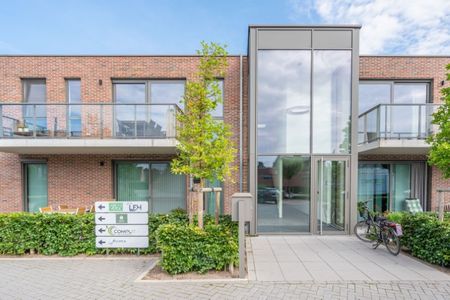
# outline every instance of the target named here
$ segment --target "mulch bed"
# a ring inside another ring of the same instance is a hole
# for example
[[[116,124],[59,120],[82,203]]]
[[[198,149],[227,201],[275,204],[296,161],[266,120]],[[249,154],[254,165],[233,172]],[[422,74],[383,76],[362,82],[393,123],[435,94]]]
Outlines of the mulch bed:
[[[237,268],[234,269],[234,273],[232,274],[228,271],[208,271],[207,273],[201,274],[194,272],[172,275],[169,274],[165,271],[158,265],[157,265],[147,273],[142,279],[145,280],[197,280],[201,279],[206,280],[211,280],[239,278],[239,269]]]

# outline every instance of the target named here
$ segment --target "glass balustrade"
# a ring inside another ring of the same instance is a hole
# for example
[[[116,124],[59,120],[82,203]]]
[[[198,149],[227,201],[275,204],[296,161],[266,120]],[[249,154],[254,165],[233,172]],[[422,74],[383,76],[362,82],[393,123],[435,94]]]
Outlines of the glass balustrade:
[[[94,138],[98,139],[121,138],[175,138],[177,125],[176,114],[182,112],[176,104],[64,104],[32,104],[28,103],[18,104],[0,103],[0,138]]]

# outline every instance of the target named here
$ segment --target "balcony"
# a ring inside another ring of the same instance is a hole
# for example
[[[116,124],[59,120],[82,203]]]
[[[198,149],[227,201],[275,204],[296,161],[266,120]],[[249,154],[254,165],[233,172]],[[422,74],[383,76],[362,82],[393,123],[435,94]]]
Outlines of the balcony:
[[[175,153],[176,145],[176,131],[177,125],[176,114],[182,111],[176,104],[115,104],[109,103],[87,104],[21,104],[0,103],[0,152],[5,152],[25,154],[164,154]]]
[[[365,112],[359,116],[358,129],[358,152],[365,154],[427,154],[429,147],[425,140],[436,129],[431,123],[432,115],[438,107],[438,104],[380,104]]]

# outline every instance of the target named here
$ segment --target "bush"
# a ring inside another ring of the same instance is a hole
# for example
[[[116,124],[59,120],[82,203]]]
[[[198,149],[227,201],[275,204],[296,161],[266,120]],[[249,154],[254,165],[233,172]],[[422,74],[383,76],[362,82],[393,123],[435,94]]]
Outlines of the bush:
[[[408,248],[411,252],[411,254],[428,262],[445,266],[450,266],[450,221],[448,213],[444,222],[440,222],[437,218],[437,213],[425,212],[416,214],[404,213],[391,213],[388,217],[389,220],[400,223],[403,228],[402,244]]]
[[[168,224],[160,226],[156,233],[158,247],[162,253],[161,267],[170,274],[184,273],[192,271],[196,271],[202,273],[212,269],[221,270],[230,263],[238,264],[238,245],[235,226],[232,222],[216,225],[211,224],[208,218],[204,230],[194,226],[179,224]],[[229,220],[225,218],[222,220]]]
[[[0,254],[15,255],[21,255],[34,252],[45,255],[52,255],[71,256],[81,254],[85,254],[89,255],[106,253],[106,249],[97,249],[95,246],[95,223],[94,214],[77,215],[28,213],[22,212],[20,213],[8,213],[0,214]],[[188,219],[186,213],[181,210],[176,210],[168,214],[153,214],[149,215],[149,247],[145,249],[140,249],[140,253],[144,254],[157,253],[155,232],[160,225],[172,223],[175,224],[188,224]],[[110,249],[109,253],[136,253],[138,249]]]

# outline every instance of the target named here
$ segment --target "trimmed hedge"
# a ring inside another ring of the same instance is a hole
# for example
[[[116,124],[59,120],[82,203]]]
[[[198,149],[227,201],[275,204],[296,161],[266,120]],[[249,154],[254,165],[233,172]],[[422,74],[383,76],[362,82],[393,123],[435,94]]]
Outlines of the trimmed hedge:
[[[6,213],[0,214],[0,254],[13,255],[21,255],[29,253],[36,253],[46,255],[50,255],[71,256],[81,254],[91,255],[106,253],[106,249],[97,249],[95,246],[95,223],[94,214],[77,215],[55,214],[45,214],[20,212],[22,213]],[[149,247],[145,249],[141,249],[139,253],[146,254],[157,253],[155,231],[160,225],[172,223],[177,224],[188,224],[188,219],[186,213],[181,210],[175,210],[168,214],[155,214],[149,215]],[[137,249],[110,249],[109,253],[136,253]]]
[[[237,236],[233,235],[234,229],[226,225],[220,225],[206,224],[203,231],[199,227],[182,224],[167,224],[159,227],[156,233],[158,247],[162,254],[161,267],[170,274],[175,274],[195,271],[202,273],[212,270],[222,270],[231,263],[238,265],[238,245]]]
[[[450,214],[446,214],[445,217],[444,222],[440,222],[437,218],[436,213],[431,213],[427,212],[414,214],[396,212],[388,215],[388,219],[401,224],[403,229],[402,244],[410,250],[412,255],[431,263],[449,267],[450,265]]]
[[[31,253],[47,255],[73,256],[80,254],[90,255],[106,253],[106,249],[96,249],[95,244],[95,234],[94,230],[95,224],[94,214],[76,215],[28,213],[8,213],[0,214],[0,254],[13,255],[21,255]],[[237,225],[231,221],[230,216],[220,216],[220,225],[214,225],[214,218],[208,215],[204,216],[205,231],[201,231],[197,228],[188,226],[188,215],[182,210],[175,210],[168,214],[149,214],[149,248],[139,250],[141,254],[150,254],[159,252],[161,248],[165,249],[172,241],[163,243],[162,231],[158,231],[158,227],[172,225],[173,230],[166,229],[166,237],[172,239],[175,244],[183,243],[188,247],[199,247],[200,250],[190,249],[195,252],[195,264],[185,267],[185,262],[178,260],[179,254],[167,250],[163,255],[162,264],[169,266],[167,270],[176,270],[175,272],[194,270],[204,272],[209,269],[221,269],[229,263],[237,261]],[[136,253],[137,249],[110,249],[109,253]],[[160,249],[157,244],[157,232],[161,232],[159,238]],[[177,258],[173,262],[172,257]]]

